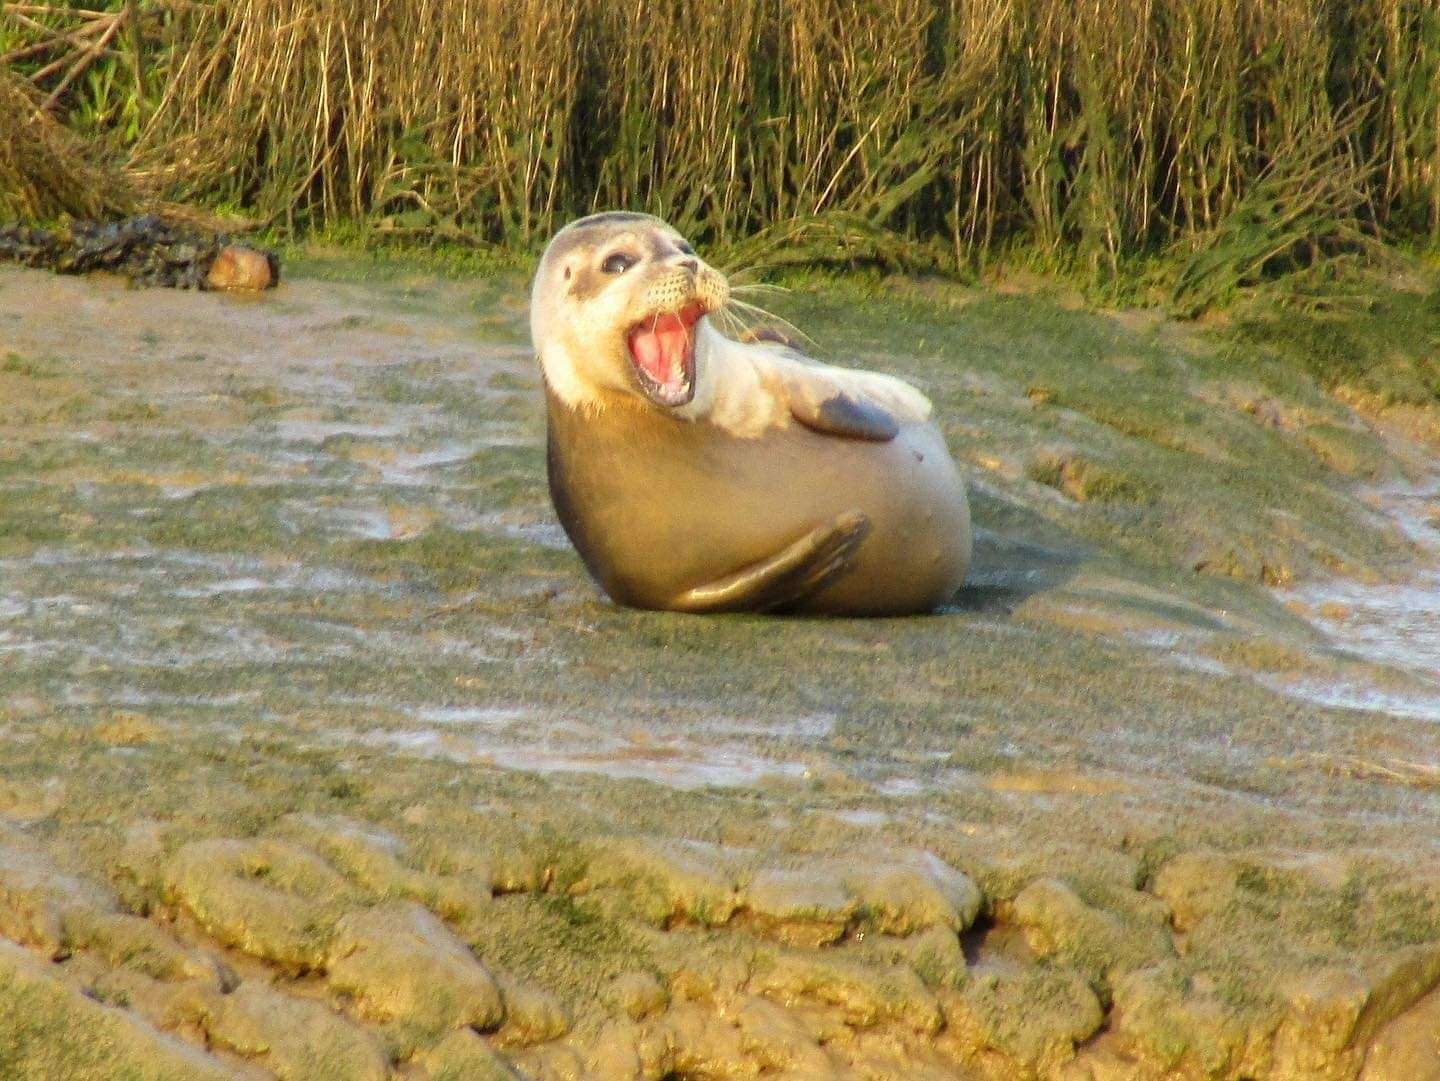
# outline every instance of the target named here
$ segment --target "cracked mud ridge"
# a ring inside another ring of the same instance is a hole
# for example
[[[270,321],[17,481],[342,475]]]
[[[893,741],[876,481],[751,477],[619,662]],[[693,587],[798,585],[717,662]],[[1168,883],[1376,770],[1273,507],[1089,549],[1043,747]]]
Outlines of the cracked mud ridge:
[[[1364,393],[1328,393],[1270,345],[1137,312],[1085,312],[1058,294],[913,285],[813,284],[782,303],[831,358],[901,373],[925,386],[971,483],[979,549],[971,582],[948,610],[929,618],[859,622],[686,617],[620,610],[597,593],[553,520],[544,486],[542,405],[519,277],[462,282],[335,257],[312,260],[263,301],[145,291],[6,268],[0,277],[0,1077],[46,1079],[939,1079],[1440,1078],[1439,524],[1433,412]],[[1387,299],[1396,326],[1425,303],[1401,289]]]

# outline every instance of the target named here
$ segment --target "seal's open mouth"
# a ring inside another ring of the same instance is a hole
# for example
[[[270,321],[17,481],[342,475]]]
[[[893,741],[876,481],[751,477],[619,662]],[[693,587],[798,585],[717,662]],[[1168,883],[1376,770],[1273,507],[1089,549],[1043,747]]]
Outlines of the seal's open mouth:
[[[697,301],[693,301],[677,312],[661,313],[646,317],[627,331],[628,352],[642,389],[656,404],[666,407],[677,407],[690,401],[694,394],[695,366],[695,325],[706,312],[705,306]]]

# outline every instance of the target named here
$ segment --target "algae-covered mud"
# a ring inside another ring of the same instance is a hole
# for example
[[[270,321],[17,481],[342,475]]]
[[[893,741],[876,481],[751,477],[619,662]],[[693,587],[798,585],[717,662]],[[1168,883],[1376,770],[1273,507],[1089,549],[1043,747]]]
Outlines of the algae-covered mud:
[[[1435,477],[1423,440],[1437,429],[1413,380],[1434,377],[1436,315],[1421,291],[1394,288],[1370,315],[1385,367],[1334,371],[1285,350],[1285,319],[1200,329],[1144,312],[1086,312],[1056,294],[845,282],[800,289],[779,304],[833,358],[900,372],[925,386],[971,483],[979,551],[971,582],[949,609],[929,618],[861,622],[682,617],[620,610],[598,595],[554,522],[544,489],[543,416],[519,277],[465,282],[332,260],[308,263],[264,301],[150,292],[14,269],[0,274],[0,1076],[18,1078],[552,1079],[1247,1078],[1421,1079],[1440,1076],[1440,889]]]

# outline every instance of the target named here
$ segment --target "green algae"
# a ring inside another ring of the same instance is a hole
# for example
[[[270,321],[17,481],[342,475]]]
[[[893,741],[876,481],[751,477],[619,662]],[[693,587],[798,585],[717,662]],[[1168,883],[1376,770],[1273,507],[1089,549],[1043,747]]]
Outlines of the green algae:
[[[320,1003],[297,998],[248,981],[224,998],[220,1015],[207,1023],[208,1036],[216,1045],[261,1062],[282,1081],[382,1081],[391,1076],[389,1059],[374,1036]]]
[[[223,1081],[231,1076],[217,1061],[186,1044],[155,1031],[123,1010],[105,1007],[60,981],[20,948],[0,942],[0,1071],[17,1081],[48,1081],[59,1076],[80,1081]]]
[[[484,1030],[496,1028],[506,1016],[506,1002],[491,975],[433,912],[413,902],[403,902],[351,912],[338,921],[326,969],[332,987],[354,998],[362,1015],[374,1021],[401,1021],[415,1031],[437,1034],[462,1026]]]

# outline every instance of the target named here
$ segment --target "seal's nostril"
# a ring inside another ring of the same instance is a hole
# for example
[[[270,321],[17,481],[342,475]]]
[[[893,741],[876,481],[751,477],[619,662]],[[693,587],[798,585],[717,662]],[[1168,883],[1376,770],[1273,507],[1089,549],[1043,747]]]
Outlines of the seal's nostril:
[[[693,272],[698,271],[698,261],[694,258],[687,258],[689,259],[682,260],[679,265],[683,268]]]

